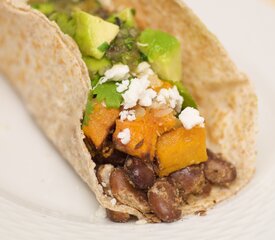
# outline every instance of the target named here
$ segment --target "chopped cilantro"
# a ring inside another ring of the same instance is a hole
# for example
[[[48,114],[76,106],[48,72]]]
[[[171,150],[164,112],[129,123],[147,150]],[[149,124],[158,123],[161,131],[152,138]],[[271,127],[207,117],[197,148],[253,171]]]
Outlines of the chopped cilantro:
[[[74,37],[76,29],[76,22],[74,18],[68,14],[64,12],[55,12],[49,16],[49,19],[54,21],[58,24],[60,28],[64,33],[69,35],[72,37]]]
[[[55,10],[55,5],[53,3],[49,3],[45,2],[47,3],[35,3],[31,4],[31,6],[41,12],[47,16],[48,16],[54,12]]]
[[[123,100],[122,95],[122,94],[117,92],[116,89],[117,87],[115,82],[106,82],[108,83],[101,84],[96,87],[93,91],[93,92],[96,96],[96,99],[100,102],[101,102],[105,101],[106,107],[109,108],[119,108]]]
[[[184,99],[184,101],[182,107],[184,110],[187,107],[192,107],[197,109],[197,105],[195,101],[187,88],[180,82],[173,82],[173,84],[177,87],[180,94]]]
[[[104,52],[108,50],[110,45],[106,42],[105,42],[99,46],[98,49],[99,51]]]
[[[91,79],[91,86],[94,88],[99,82],[100,78],[101,78],[99,74],[97,74],[92,78]]]
[[[88,98],[86,107],[83,120],[83,125],[87,126],[89,123],[90,115],[93,111],[93,94],[92,90],[91,90],[88,95]]]
[[[136,9],[132,8],[130,9],[132,10],[130,10],[133,16],[137,15],[136,14]]]

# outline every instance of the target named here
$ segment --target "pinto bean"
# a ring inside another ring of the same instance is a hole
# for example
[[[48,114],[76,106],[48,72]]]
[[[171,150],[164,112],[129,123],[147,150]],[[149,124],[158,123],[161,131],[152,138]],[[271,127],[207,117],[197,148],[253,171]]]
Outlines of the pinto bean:
[[[235,166],[231,163],[223,159],[221,155],[217,155],[212,152],[208,149],[208,161],[204,163],[204,171],[206,179],[209,180],[212,184],[216,184],[222,186],[227,186],[235,180],[237,176],[237,172]]]
[[[152,210],[158,218],[165,222],[172,222],[179,219],[181,215],[180,204],[180,200],[178,196],[178,193],[173,185],[169,183],[166,179],[160,179],[155,182],[155,183],[152,188],[148,191],[148,198],[149,204]]]
[[[124,169],[117,168],[112,171],[110,178],[110,185],[113,196],[120,202],[124,204],[134,208],[144,213],[146,213],[150,212],[150,208],[148,204],[146,195],[144,192],[134,188],[134,187],[131,183]]]
[[[106,210],[107,216],[111,221],[120,223],[124,223],[129,221],[130,219],[130,215],[127,213],[125,213],[114,211],[107,209]]]
[[[203,193],[203,190],[206,184],[206,181],[202,167],[199,165],[194,165],[185,168],[173,173],[169,176],[169,182],[173,184],[180,192],[182,196],[187,196],[191,194],[193,194],[198,195]]]
[[[124,167],[124,168],[127,172],[130,178],[137,188],[144,190],[148,190],[154,184],[155,180],[155,175],[153,169],[150,165],[145,163],[145,162],[138,158],[134,158],[130,157],[126,160]]]

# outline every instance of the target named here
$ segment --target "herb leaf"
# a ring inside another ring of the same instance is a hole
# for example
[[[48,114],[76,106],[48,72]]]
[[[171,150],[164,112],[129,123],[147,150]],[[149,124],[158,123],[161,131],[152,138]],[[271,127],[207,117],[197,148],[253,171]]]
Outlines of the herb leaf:
[[[182,107],[184,110],[187,107],[192,107],[197,109],[198,108],[196,103],[189,91],[181,82],[173,82],[173,84],[177,87],[180,94],[184,99],[184,101]]]
[[[93,89],[98,83],[99,83],[100,79],[101,78],[99,74],[97,74],[93,77],[95,78],[91,78],[91,77],[90,75],[91,81],[91,85]]]
[[[85,111],[83,121],[83,125],[88,126],[90,118],[91,113],[92,115],[93,109],[93,94],[92,89],[89,93],[87,102]]]
[[[105,42],[99,46],[98,49],[99,51],[103,52],[107,51],[110,45],[106,42]]]
[[[105,101],[106,107],[109,108],[119,108],[123,100],[122,95],[122,94],[117,92],[116,89],[117,87],[115,82],[106,82],[108,83],[101,84],[96,87],[93,91],[93,95],[94,93],[96,95],[96,99],[100,102]]]

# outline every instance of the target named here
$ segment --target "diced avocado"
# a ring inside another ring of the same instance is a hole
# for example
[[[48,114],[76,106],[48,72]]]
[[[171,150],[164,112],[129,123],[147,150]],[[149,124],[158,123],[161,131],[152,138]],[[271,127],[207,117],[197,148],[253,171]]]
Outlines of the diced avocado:
[[[154,71],[158,74],[161,79],[166,80],[170,80],[174,82],[180,81],[182,72],[181,61],[181,46],[179,41],[173,36],[167,33],[158,30],[148,29],[143,31],[138,39],[138,45],[141,52],[147,56],[148,60],[151,64]]]
[[[86,64],[90,74],[90,77],[93,79],[96,74],[98,74],[102,76],[105,72],[107,70],[111,67],[111,63],[108,59],[104,58],[103,58],[99,60],[91,57],[83,57],[83,59]]]
[[[55,5],[52,3],[46,2],[44,3],[35,3],[31,4],[31,6],[41,12],[47,16],[48,16],[54,12],[55,10]]]
[[[58,13],[54,13],[48,18],[51,20],[55,21],[59,26],[62,31],[66,34],[71,35],[69,36],[74,37],[75,33],[76,26],[75,19],[70,16],[66,13],[62,13],[60,12]]]
[[[180,82],[174,82],[174,85],[177,87],[180,94],[184,99],[183,106],[182,104],[182,109],[185,109],[187,107],[192,107],[197,109],[197,105],[195,101],[187,88]]]
[[[135,10],[131,8],[127,8],[122,11],[109,17],[108,20],[110,22],[115,24],[119,24],[118,23],[117,21],[122,21],[125,25],[127,27],[134,27],[136,26],[135,17]],[[120,20],[117,20],[118,18]]]
[[[115,38],[119,31],[119,27],[116,25],[103,20],[103,19],[94,16],[82,11],[78,11],[73,15],[76,20],[76,28],[75,39],[77,43],[83,54],[89,56],[93,57],[97,59],[101,59],[104,55],[107,49],[102,47],[109,45],[114,38]]]

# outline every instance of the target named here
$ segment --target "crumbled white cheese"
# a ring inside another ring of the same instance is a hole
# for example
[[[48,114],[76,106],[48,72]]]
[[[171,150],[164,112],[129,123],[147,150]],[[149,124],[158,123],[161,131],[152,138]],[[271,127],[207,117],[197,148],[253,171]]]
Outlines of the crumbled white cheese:
[[[101,218],[105,218],[106,216],[106,212],[105,208],[104,208],[101,206],[99,206],[99,207],[96,211],[94,215],[95,215],[95,217]]]
[[[121,111],[119,115],[120,116],[120,120],[123,121],[125,120],[132,121],[136,120],[136,114],[135,110],[131,110],[127,111],[129,110],[123,110],[125,111]]]
[[[129,143],[131,139],[130,129],[128,128],[127,128],[122,131],[118,133],[118,138],[120,139],[121,143],[125,145]]]
[[[149,223],[144,219],[140,219],[142,220],[138,220],[135,222],[137,225],[141,225]]]
[[[120,83],[116,83],[117,88],[116,89],[117,92],[121,93],[127,90],[129,86],[130,82],[129,80],[124,80]]]
[[[122,94],[122,96],[124,100],[124,109],[128,109],[133,107],[136,106],[138,101],[145,90],[150,86],[150,81],[145,77],[141,77],[143,78],[136,78],[132,79],[130,85],[128,89],[125,93]]]
[[[114,198],[111,199],[111,203],[114,207],[115,206],[117,202],[118,201]]]
[[[152,69],[151,68],[150,64],[147,62],[141,62],[138,66],[136,70],[136,74],[139,76],[145,76],[145,74],[148,78],[150,75],[154,75],[154,73]]]
[[[187,107],[180,113],[179,118],[183,125],[185,129],[189,130],[198,125],[202,126],[203,128],[204,124],[204,118],[200,116],[200,114],[198,110],[194,108],[190,107]]]
[[[152,105],[153,101],[153,100],[157,95],[157,93],[152,89],[148,89],[146,90],[142,93],[141,94],[139,98],[139,103],[141,106],[148,107]]]
[[[101,84],[107,82],[109,80],[119,81],[120,80],[127,79],[129,74],[130,69],[129,68],[127,65],[120,64],[116,64],[110,69],[105,72],[104,77],[101,78],[100,81]]]
[[[180,95],[178,90],[176,86],[172,87],[174,88],[164,89],[164,88],[160,90],[157,96],[156,100],[161,104],[169,105],[170,107],[174,109],[178,112],[180,112],[182,107],[182,104],[184,100],[182,96]]]

